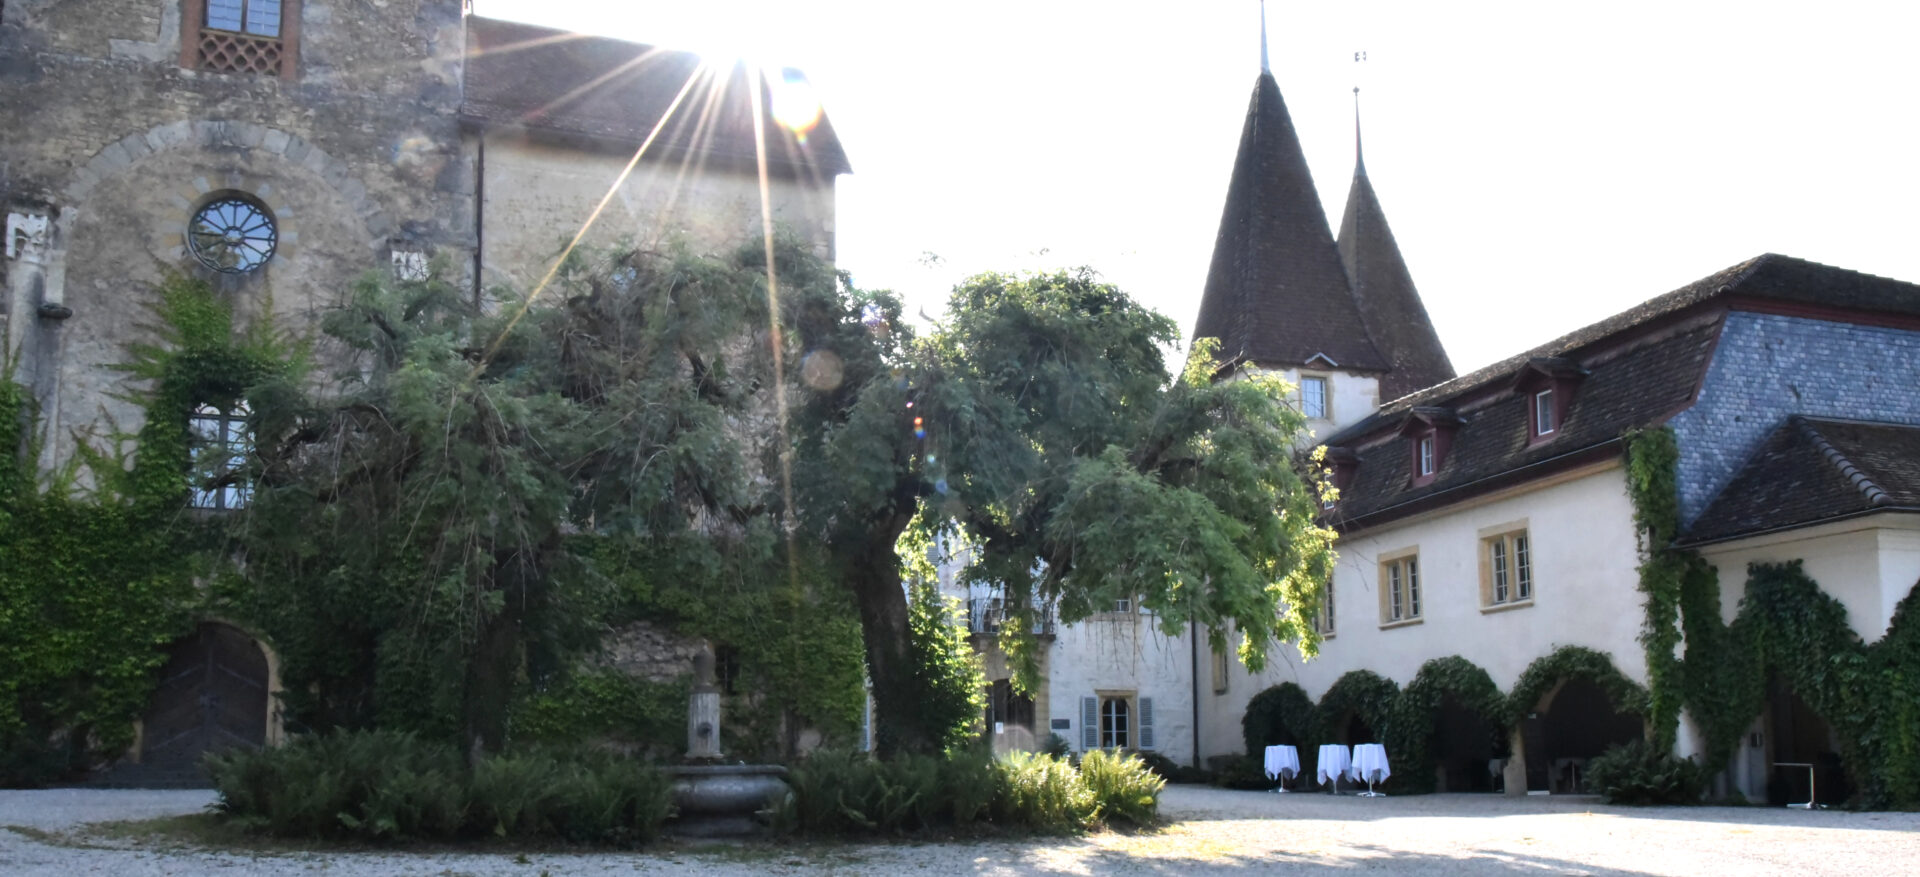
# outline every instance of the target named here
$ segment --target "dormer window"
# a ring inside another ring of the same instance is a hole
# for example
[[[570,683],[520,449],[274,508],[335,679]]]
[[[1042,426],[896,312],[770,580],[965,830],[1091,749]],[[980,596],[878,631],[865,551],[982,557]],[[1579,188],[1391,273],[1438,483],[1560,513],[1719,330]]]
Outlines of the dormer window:
[[[1412,483],[1416,487],[1431,483],[1445,464],[1454,435],[1465,421],[1448,408],[1424,406],[1412,409],[1401,428],[1401,433],[1409,442]]]
[[[1329,379],[1323,376],[1303,376],[1300,381],[1301,403],[1301,410],[1304,416],[1310,419],[1330,420],[1329,391]]]
[[[1528,440],[1530,444],[1543,442],[1559,433],[1568,416],[1569,407],[1575,393],[1588,372],[1572,360],[1558,357],[1538,357],[1528,361],[1514,378],[1511,390],[1527,401]]]

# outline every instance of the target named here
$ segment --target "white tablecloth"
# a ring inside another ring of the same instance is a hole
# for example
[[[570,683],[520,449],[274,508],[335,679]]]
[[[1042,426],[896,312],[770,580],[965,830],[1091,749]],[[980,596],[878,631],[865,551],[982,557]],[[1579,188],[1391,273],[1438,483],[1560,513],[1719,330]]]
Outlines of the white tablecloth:
[[[1283,776],[1297,776],[1300,769],[1296,747],[1289,745],[1274,745],[1266,747],[1264,755],[1264,772],[1267,777],[1277,779]]]
[[[1358,782],[1370,781],[1377,783],[1386,780],[1391,774],[1388,758],[1382,744],[1359,744],[1354,747],[1351,776]]]
[[[1317,765],[1317,777],[1320,784],[1325,785],[1346,774],[1351,764],[1351,758],[1347,747],[1339,744],[1326,744],[1319,747]]]

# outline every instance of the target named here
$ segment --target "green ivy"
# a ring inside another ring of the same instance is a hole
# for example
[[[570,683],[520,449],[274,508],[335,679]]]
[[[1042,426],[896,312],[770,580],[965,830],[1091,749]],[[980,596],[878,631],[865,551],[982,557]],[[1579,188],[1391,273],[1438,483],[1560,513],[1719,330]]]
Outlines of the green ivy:
[[[1264,689],[1250,699],[1242,720],[1243,737],[1248,755],[1259,757],[1269,745],[1291,744],[1304,745],[1317,730],[1314,702],[1298,684],[1287,682]]]
[[[55,471],[41,471],[34,404],[9,367],[0,377],[0,754],[0,785],[36,784],[72,776],[131,746],[134,723],[147,704],[166,644],[186,632],[195,615],[210,614],[212,595],[194,585],[207,549],[220,544],[216,523],[183,512],[190,488],[187,416],[198,402],[231,403],[259,380],[297,368],[299,356],[262,331],[235,333],[232,308],[203,284],[175,277],[157,289],[155,343],[134,345],[124,368],[139,387],[129,398],[147,412],[138,433],[79,437],[74,457]]]
[[[1645,596],[1645,614],[1640,639],[1645,650],[1649,681],[1649,724],[1658,750],[1671,750],[1676,738],[1679,714],[1684,696],[1684,663],[1677,653],[1682,637],[1680,623],[1683,583],[1694,555],[1669,548],[1679,530],[1677,475],[1678,447],[1673,430],[1664,427],[1637,431],[1626,436],[1626,455],[1628,486],[1637,529],[1647,540],[1645,557],[1639,568],[1639,589]]]
[[[546,690],[529,694],[511,710],[511,732],[516,742],[563,744],[609,744],[640,749],[658,757],[677,757],[687,744],[687,710],[691,685],[689,676],[669,682],[654,682],[611,669],[592,669],[574,673]]]
[[[1372,729],[1379,740],[1388,740],[1392,732],[1394,709],[1401,692],[1398,685],[1391,680],[1367,670],[1354,670],[1344,674],[1324,693],[1315,710],[1318,738],[1329,743],[1342,738],[1345,729],[1341,726],[1351,715],[1356,715]]]
[[[1449,694],[1462,706],[1478,715],[1493,728],[1505,730],[1510,724],[1507,701],[1486,671],[1462,657],[1455,655],[1426,661],[1394,703],[1391,723],[1392,736],[1386,739],[1389,751],[1401,762],[1395,772],[1396,788],[1402,792],[1432,792],[1435,780],[1434,759],[1431,748],[1439,712]]]
[[[1507,700],[1508,720],[1517,723],[1533,711],[1541,699],[1563,680],[1584,679],[1599,685],[1617,711],[1646,718],[1651,708],[1648,691],[1624,675],[1616,668],[1608,654],[1580,646],[1563,646],[1530,664],[1517,681]]]

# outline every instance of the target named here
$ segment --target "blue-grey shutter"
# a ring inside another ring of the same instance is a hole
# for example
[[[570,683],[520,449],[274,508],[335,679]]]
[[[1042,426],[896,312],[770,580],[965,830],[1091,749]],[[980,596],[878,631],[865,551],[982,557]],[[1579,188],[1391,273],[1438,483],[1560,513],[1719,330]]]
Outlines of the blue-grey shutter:
[[[1151,698],[1141,697],[1139,701],[1139,743],[1138,748],[1142,750],[1152,750],[1156,748],[1156,744],[1153,720],[1153,702]]]
[[[1095,697],[1082,697],[1082,730],[1083,750],[1092,750],[1098,748],[1100,744],[1099,729],[1099,700]]]

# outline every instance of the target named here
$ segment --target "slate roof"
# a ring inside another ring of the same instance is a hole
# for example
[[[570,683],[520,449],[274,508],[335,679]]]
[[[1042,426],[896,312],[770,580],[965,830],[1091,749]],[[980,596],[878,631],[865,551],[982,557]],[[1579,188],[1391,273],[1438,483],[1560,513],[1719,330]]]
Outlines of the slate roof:
[[[1456,374],[1425,309],[1366,172],[1356,128],[1356,165],[1337,245],[1361,318],[1378,351],[1388,359],[1390,371],[1380,377],[1380,399],[1391,400],[1454,378]]]
[[[1465,419],[1453,435],[1451,447],[1431,484],[1412,488],[1409,442],[1396,438],[1355,448],[1359,464],[1330,519],[1340,529],[1357,528],[1365,517],[1425,502],[1444,502],[1446,493],[1506,476],[1525,477],[1533,466],[1612,445],[1627,427],[1655,422],[1689,403],[1709,361],[1719,326],[1717,321],[1666,333],[1599,365],[1576,387],[1558,435],[1530,447],[1529,394],[1513,392],[1484,405],[1456,412]],[[1329,444],[1347,444],[1360,436],[1350,431],[1329,440]],[[1411,410],[1390,421],[1398,425]]]
[[[1551,462],[1611,451],[1624,431],[1660,422],[1690,404],[1708,363],[1721,322],[1714,307],[1786,307],[1807,306],[1920,317],[1920,286],[1768,253],[1726,269],[1501,362],[1387,403],[1377,413],[1324,440],[1327,445],[1356,449],[1360,463],[1330,521],[1347,531],[1449,500],[1446,494],[1524,479]],[[1527,397],[1502,390],[1531,362],[1559,360],[1559,368],[1582,366],[1590,372],[1577,386],[1559,434],[1549,441],[1528,445]],[[1451,451],[1431,484],[1412,488],[1406,442],[1380,438],[1396,430],[1416,408],[1461,406],[1466,422],[1454,435]]]
[[[1322,353],[1342,369],[1383,372],[1391,365],[1376,349],[1359,312],[1289,114],[1272,74],[1263,71],[1256,81],[1237,152],[1193,337],[1220,337],[1222,362],[1242,359],[1269,366],[1297,366]]]
[[[745,68],[736,64],[724,77],[702,70],[699,56],[613,39],[476,16],[468,16],[462,116],[482,124],[519,126],[561,134],[637,145],[647,138],[689,78],[701,74],[708,79],[689,93],[649,150],[664,158],[698,155],[751,166],[755,159],[753,112]],[[768,165],[790,172],[805,171],[826,178],[851,170],[830,120],[825,117],[802,139],[772,120],[764,87],[762,104],[769,140]]]
[[[1794,416],[1775,430],[1701,515],[1680,542],[1695,545],[1878,511],[1920,511],[1920,427]]]

